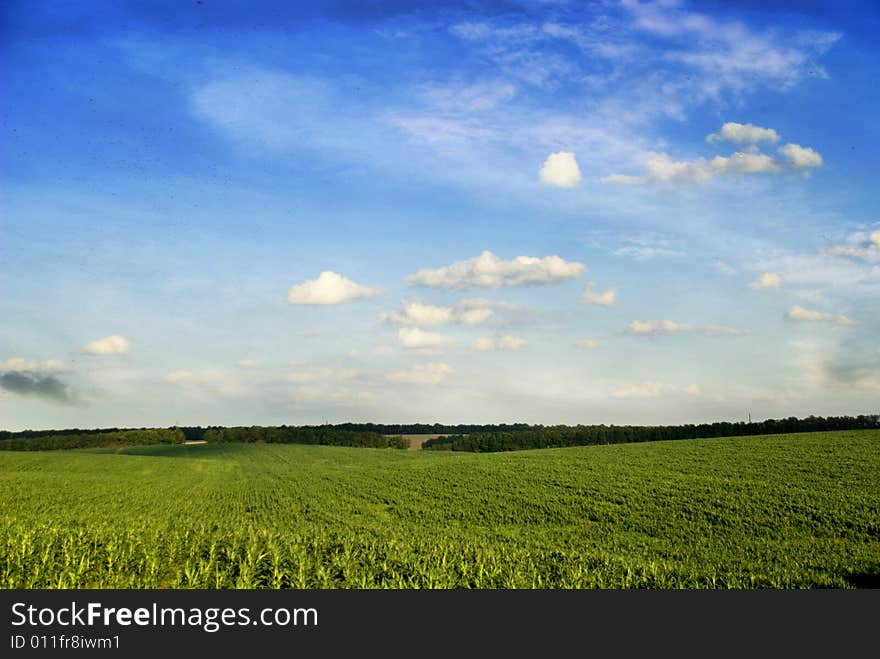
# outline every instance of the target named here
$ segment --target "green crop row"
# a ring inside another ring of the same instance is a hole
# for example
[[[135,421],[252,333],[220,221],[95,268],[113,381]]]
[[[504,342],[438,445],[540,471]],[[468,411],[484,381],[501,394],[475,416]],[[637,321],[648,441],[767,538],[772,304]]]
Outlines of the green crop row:
[[[224,443],[195,446],[165,445],[58,452],[6,453],[0,456],[0,495],[6,503],[0,515],[0,588],[780,588],[847,587],[876,584],[880,570],[880,431],[846,432],[600,446],[490,454],[391,451],[317,446]]]

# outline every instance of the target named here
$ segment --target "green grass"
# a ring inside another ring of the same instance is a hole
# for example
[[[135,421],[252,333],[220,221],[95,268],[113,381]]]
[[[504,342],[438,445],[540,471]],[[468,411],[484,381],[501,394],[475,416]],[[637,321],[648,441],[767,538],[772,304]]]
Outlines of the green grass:
[[[539,588],[750,588],[841,587],[876,582],[880,563],[880,431],[849,431],[477,454],[287,445],[140,446],[130,448],[0,454],[0,585],[4,588]]]

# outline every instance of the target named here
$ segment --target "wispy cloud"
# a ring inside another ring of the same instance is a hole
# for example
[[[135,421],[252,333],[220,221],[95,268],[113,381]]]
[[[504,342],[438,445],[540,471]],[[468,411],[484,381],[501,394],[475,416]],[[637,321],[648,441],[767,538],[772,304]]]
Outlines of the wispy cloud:
[[[616,398],[655,398],[663,396],[676,395],[680,395],[684,394],[698,398],[701,394],[700,388],[696,384],[692,384],[685,386],[680,386],[662,382],[654,381],[648,381],[634,384],[626,384],[619,387],[612,392],[612,396]]]
[[[855,326],[857,322],[843,315],[837,315],[810,309],[796,305],[791,307],[786,314],[787,319],[798,322],[825,323],[841,326]]]
[[[779,274],[774,272],[765,272],[760,275],[752,282],[748,285],[754,289],[777,289],[781,284],[782,280]]]
[[[617,298],[617,289],[609,289],[603,292],[597,292],[595,282],[589,282],[582,296],[582,300],[591,304],[603,306],[610,306],[614,304]]]
[[[695,325],[668,320],[633,320],[627,326],[623,333],[632,335],[655,336],[661,335],[694,333],[710,336],[732,336],[744,334],[741,330],[717,325]]]
[[[63,361],[54,359],[44,360],[36,360],[19,357],[12,357],[0,362],[0,371],[18,371],[35,373],[58,372],[68,370],[67,366]]]
[[[472,349],[479,351],[513,351],[518,350],[528,344],[527,340],[522,338],[509,335],[505,335],[497,339],[494,339],[485,337],[474,340],[471,345]]]
[[[412,367],[395,371],[387,375],[387,379],[393,382],[408,384],[416,384],[423,385],[438,384],[442,382],[452,375],[454,371],[449,365],[439,362],[428,362],[430,363],[417,364]]]

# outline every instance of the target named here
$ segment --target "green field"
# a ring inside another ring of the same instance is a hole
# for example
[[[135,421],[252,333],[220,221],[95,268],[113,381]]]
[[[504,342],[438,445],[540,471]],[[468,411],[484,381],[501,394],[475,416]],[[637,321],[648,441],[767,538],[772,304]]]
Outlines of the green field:
[[[876,586],[880,567],[880,431],[868,430],[615,445],[485,454],[287,445],[219,444],[196,446],[157,446],[0,454],[0,585],[4,588],[445,588],[771,588]]]

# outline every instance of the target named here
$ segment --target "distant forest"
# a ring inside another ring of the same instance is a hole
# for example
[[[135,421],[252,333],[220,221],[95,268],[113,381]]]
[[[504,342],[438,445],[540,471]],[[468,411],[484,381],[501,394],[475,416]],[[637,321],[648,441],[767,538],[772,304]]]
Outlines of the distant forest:
[[[399,435],[444,434],[450,436],[427,439],[422,445],[424,449],[476,452],[493,452],[525,449],[719,437],[880,428],[880,415],[861,415],[854,417],[849,416],[772,419],[753,422],[722,422],[668,426],[595,425],[551,426],[524,424],[395,424],[349,423],[314,426],[253,426],[245,427],[197,426],[161,428],[130,428],[0,431],[0,450],[42,450],[123,446],[182,442],[186,441],[313,444],[381,448],[407,448],[408,442]]]
[[[545,426],[530,426],[513,431],[482,431],[469,434],[457,434],[428,440],[422,444],[424,449],[478,452],[493,452],[542,448],[704,438],[842,430],[873,429],[880,428],[880,415],[861,415],[856,417],[843,416],[772,419],[755,422],[721,422],[672,426],[619,426],[611,425]]]

